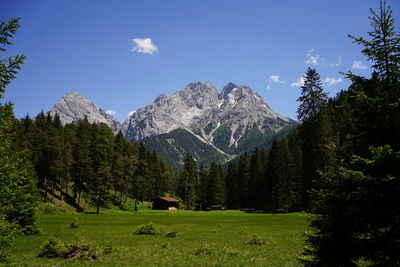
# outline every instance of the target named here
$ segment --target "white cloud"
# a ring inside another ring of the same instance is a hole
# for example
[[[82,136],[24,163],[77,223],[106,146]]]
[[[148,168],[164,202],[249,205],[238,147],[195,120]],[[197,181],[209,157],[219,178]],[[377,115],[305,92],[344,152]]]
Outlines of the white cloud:
[[[110,115],[116,115],[117,113],[117,111],[113,110],[107,110],[106,113]]]
[[[271,75],[269,79],[270,82],[276,83],[280,84],[285,82],[283,81],[281,81],[279,75]]]
[[[315,54],[315,49],[310,49],[307,54],[305,63],[307,64],[314,65],[318,65],[320,64],[320,60],[322,60],[320,56],[321,55]]]
[[[332,63],[328,65],[332,67],[336,67],[340,66],[341,62],[342,64],[342,58],[343,57],[339,56],[337,62],[338,63]]]
[[[297,81],[291,83],[291,87],[300,87],[304,85],[304,77],[300,77]]]
[[[271,75],[269,78],[267,89],[271,89],[271,85],[272,83],[281,84],[285,82],[281,80],[280,79],[279,75]]]
[[[353,69],[365,69],[368,67],[366,66],[360,61],[355,61],[354,59],[352,66]]]
[[[133,115],[136,111],[137,110],[133,110],[129,112],[128,115],[129,116]]]
[[[150,55],[156,52],[158,52],[158,49],[156,45],[154,44],[153,43],[151,38],[135,38],[130,40],[135,44],[135,47],[131,50],[138,53],[150,54]]]
[[[332,86],[338,83],[341,83],[343,81],[342,78],[338,78],[336,79],[332,77],[332,78],[330,77],[328,77],[324,79],[324,83],[328,85],[326,86]]]

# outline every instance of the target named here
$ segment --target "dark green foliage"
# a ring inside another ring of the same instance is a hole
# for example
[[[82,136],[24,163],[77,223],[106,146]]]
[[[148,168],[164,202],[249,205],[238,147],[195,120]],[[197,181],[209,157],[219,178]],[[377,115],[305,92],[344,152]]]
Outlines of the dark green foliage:
[[[232,133],[228,125],[224,124],[222,125],[216,129],[213,135],[213,144],[217,147],[226,152],[230,151],[229,150],[230,140]]]
[[[239,139],[237,148],[236,148],[234,153],[239,154],[245,151],[248,151],[253,149],[257,146],[259,146],[266,141],[265,135],[263,134],[261,130],[258,129],[258,127],[253,127],[249,129],[248,129],[244,135]]]
[[[225,161],[226,157],[214,148],[200,140],[189,132],[183,129],[177,129],[169,133],[143,139],[142,141],[148,150],[154,151],[163,158],[163,160],[171,166],[176,169],[182,168],[183,159],[187,154],[196,155],[196,158],[201,159],[198,164],[202,163],[206,166],[210,166],[211,162],[221,163]]]
[[[399,254],[400,224],[398,217],[400,210],[398,204],[400,200],[400,152],[395,152],[388,146],[375,148],[370,148],[372,158],[368,159],[354,156],[350,169],[341,167],[334,171],[328,172],[323,176],[323,188],[316,192],[318,211],[311,224],[314,230],[307,238],[308,246],[304,254],[309,257],[305,260],[307,266],[356,266],[354,262],[361,259],[368,260],[374,263],[374,266],[398,266],[400,262]]]
[[[301,86],[302,91],[300,96],[297,101],[299,101],[300,105],[297,111],[299,120],[306,120],[311,118],[315,116],[326,104],[328,99],[327,95],[323,90],[322,83],[319,75],[316,70],[309,67],[306,72],[304,79],[304,85]]]
[[[89,258],[93,260],[98,259],[99,255],[97,245],[92,241],[88,240],[84,238],[79,240],[74,244],[69,244],[65,242],[54,236],[51,236],[49,240],[47,240],[41,245],[40,250],[38,257],[56,258],[59,257],[68,259],[79,258]]]
[[[13,104],[9,103],[0,103],[0,261],[7,261],[8,257],[8,249],[11,244],[12,239],[18,231],[29,233],[35,232],[35,217],[34,210],[36,203],[36,198],[33,180],[34,173],[29,158],[29,154],[24,148],[18,149],[15,145],[15,130],[16,132],[15,119],[13,113]],[[0,99],[3,99],[6,88],[15,77],[18,71],[26,58],[22,55],[18,55],[5,58],[0,60]],[[19,28],[19,19],[12,19],[8,22],[0,21],[0,51],[5,52],[7,46],[12,44],[10,40]]]
[[[198,188],[199,179],[195,160],[192,156],[188,154],[184,160],[184,167],[179,176],[178,185],[178,189],[177,193],[183,200],[187,209],[195,209],[195,203],[197,199],[197,195],[196,188]]]
[[[205,182],[205,207],[210,207],[213,205],[223,205],[225,202],[225,185],[222,170],[220,166],[214,163],[212,163],[209,170],[208,175]]]
[[[134,232],[134,235],[155,235],[156,233],[156,228],[154,224],[155,223],[150,222],[146,224],[139,225]]]
[[[385,1],[381,1],[379,14],[371,10],[373,31],[369,32],[372,41],[351,36],[355,42],[364,46],[362,53],[372,61],[375,71],[370,79],[356,76],[350,72],[346,75],[353,81],[348,92],[343,92],[328,106],[329,112],[335,115],[332,123],[334,145],[339,159],[337,166],[323,169],[322,178],[315,188],[315,215],[311,221],[312,231],[307,234],[307,243],[301,260],[305,266],[356,266],[361,262],[368,262],[368,266],[400,266],[399,248],[400,232],[399,218],[400,211],[398,206],[400,193],[400,152],[400,130],[399,126],[400,112],[400,75],[399,71],[400,61],[399,55],[400,47],[398,35],[395,35],[392,13]],[[321,166],[326,166],[325,161],[320,161]]]
[[[53,119],[41,112],[34,120],[27,117],[20,121],[16,121],[17,135],[16,149],[28,148],[37,174],[37,184],[45,200],[61,199],[76,207],[77,211],[83,211],[81,200],[83,195],[96,209],[98,213],[101,207],[106,207],[112,202],[123,209],[128,196],[140,201],[153,199],[168,193],[175,193],[175,173],[154,153],[150,153],[143,145],[131,142],[123,138],[121,133],[114,136],[109,128],[104,124],[90,124],[86,118],[65,126],[61,126],[56,115]]]
[[[10,262],[9,251],[10,248],[12,244],[13,239],[19,234],[18,227],[18,226],[10,222],[3,217],[0,217],[0,263],[6,263]]]
[[[62,257],[65,255],[67,251],[67,247],[65,243],[58,238],[54,236],[51,236],[49,240],[47,240],[41,245],[40,250],[38,257],[47,257],[49,258]]]
[[[393,13],[390,7],[386,5],[386,0],[380,2],[380,8],[379,13],[370,8],[371,16],[369,17],[371,20],[372,31],[367,33],[371,36],[371,40],[368,40],[362,37],[355,37],[351,35],[348,36],[353,39],[355,43],[362,45],[364,47],[362,53],[373,63],[372,67],[379,73],[380,78],[387,79],[397,79],[400,75],[400,69],[399,65],[400,59],[400,37],[395,30],[395,22],[393,17]]]

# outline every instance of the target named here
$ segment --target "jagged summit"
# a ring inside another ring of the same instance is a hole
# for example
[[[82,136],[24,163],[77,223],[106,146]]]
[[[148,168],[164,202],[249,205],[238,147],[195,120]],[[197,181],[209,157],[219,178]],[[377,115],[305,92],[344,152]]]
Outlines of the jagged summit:
[[[122,125],[115,119],[89,100],[77,92],[69,92],[59,100],[50,111],[52,115],[58,113],[63,124],[69,123],[82,119],[86,116],[90,122],[105,123],[116,133],[120,130],[127,139],[135,141],[145,139],[142,141],[166,157],[172,162],[178,162],[188,153],[192,153],[196,160],[205,161],[215,160],[219,161],[229,159],[230,155],[239,154],[244,151],[272,140],[277,132],[284,128],[292,126],[297,123],[273,111],[264,101],[261,96],[245,85],[240,85],[230,82],[220,92],[209,82],[191,82],[183,90],[177,91],[170,95],[161,94],[150,104],[133,112]]]
[[[77,92],[69,92],[62,97],[53,107],[49,112],[53,116],[57,113],[59,114],[62,125],[63,124],[71,123],[80,119],[83,119],[86,115],[90,123],[106,123],[113,131],[115,133],[119,131],[121,127],[120,123],[114,118],[110,115],[105,112],[95,104]]]
[[[170,132],[178,128],[183,128],[191,131],[207,142],[214,145],[220,141],[222,131],[224,138],[228,138],[227,145],[236,147],[240,139],[248,133],[251,128],[256,127],[259,131],[264,132],[268,129],[275,132],[281,129],[290,123],[289,119],[282,116],[273,111],[263,100],[260,95],[252,91],[249,87],[242,85],[237,85],[231,82],[222,89],[221,93],[209,82],[191,82],[182,91],[178,91],[169,96],[161,95],[151,104],[138,110],[125,121],[122,127],[122,131],[127,139],[134,140],[139,140],[143,138],[153,136]]]

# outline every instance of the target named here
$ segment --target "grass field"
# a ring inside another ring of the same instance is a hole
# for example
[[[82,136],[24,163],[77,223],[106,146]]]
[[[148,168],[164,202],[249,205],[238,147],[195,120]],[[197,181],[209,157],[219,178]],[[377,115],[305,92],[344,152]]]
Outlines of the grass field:
[[[302,213],[280,214],[268,214],[246,213],[238,211],[217,211],[205,212],[183,211],[158,211],[144,210],[137,212],[109,210],[102,214],[43,214],[39,216],[39,227],[43,229],[43,234],[18,238],[12,251],[14,266],[164,266],[297,266],[296,258],[302,246],[302,233],[306,230],[307,224],[306,215]],[[60,239],[73,243],[80,237],[85,236],[96,243],[101,254],[99,260],[94,261],[83,259],[65,260],[61,258],[37,258],[42,243],[57,232]],[[158,234],[154,235],[133,235],[136,226],[151,222],[156,225]],[[266,244],[260,245],[253,245],[245,244],[254,233]],[[69,227],[75,216],[80,226],[76,228]],[[178,236],[171,238],[166,237],[167,232],[176,231]],[[106,246],[112,247],[112,252],[108,254],[101,253]]]

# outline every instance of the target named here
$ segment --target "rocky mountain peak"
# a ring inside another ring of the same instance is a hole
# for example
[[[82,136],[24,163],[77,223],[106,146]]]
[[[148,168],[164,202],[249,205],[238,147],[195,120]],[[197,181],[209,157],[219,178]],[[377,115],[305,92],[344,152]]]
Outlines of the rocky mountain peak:
[[[110,115],[105,112],[95,104],[77,92],[69,92],[62,97],[53,107],[49,112],[53,116],[57,113],[59,114],[61,122],[63,125],[82,119],[87,116],[89,122],[94,123],[106,123],[113,131],[115,133],[119,131],[121,126],[119,122],[114,118]]]
[[[237,85],[231,82],[228,83],[228,84],[224,86],[220,94],[219,98],[222,99],[226,99],[228,98],[228,94],[232,92],[236,87],[237,89]]]

